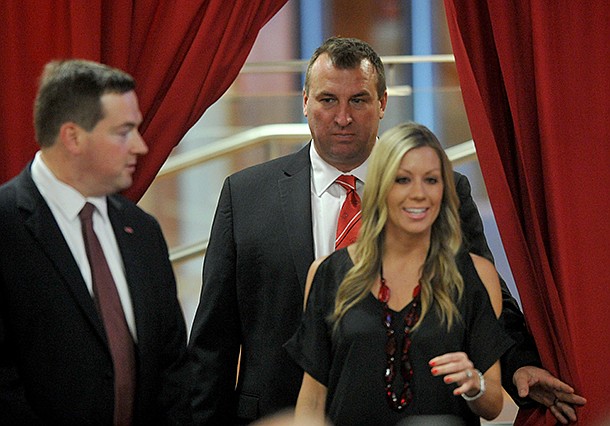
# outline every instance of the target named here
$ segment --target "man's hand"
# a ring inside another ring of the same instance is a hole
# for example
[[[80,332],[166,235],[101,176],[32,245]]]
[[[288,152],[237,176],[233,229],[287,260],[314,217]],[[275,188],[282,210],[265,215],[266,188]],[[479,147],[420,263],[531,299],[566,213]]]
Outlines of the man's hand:
[[[513,382],[517,388],[520,397],[528,397],[549,408],[551,412],[561,424],[566,424],[577,421],[576,412],[574,406],[582,406],[587,402],[586,399],[574,393],[574,389],[570,386],[553,376],[546,370],[532,366],[526,366],[518,369],[513,376]]]

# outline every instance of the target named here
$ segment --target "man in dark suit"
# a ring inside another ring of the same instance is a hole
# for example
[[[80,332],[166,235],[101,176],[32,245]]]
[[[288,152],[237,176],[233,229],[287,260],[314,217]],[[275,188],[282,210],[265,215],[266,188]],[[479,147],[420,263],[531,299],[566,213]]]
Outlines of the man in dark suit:
[[[48,63],[45,67],[35,105],[35,123],[37,140],[41,148],[31,163],[15,178],[0,188],[0,424],[117,425],[190,424],[192,420],[185,375],[186,329],[176,294],[175,281],[164,238],[156,220],[123,197],[114,194],[130,186],[138,157],[149,151],[137,129],[142,120],[132,77],[122,71],[89,61],[69,60]],[[79,219],[87,204],[92,214],[93,230],[89,235]],[[96,241],[101,250],[93,255],[87,239]]]
[[[330,38],[313,54],[307,70],[303,98],[304,113],[307,117],[313,141],[298,152],[239,172],[226,179],[220,197],[203,266],[203,286],[189,344],[194,390],[194,417],[197,424],[244,424],[295,404],[303,373],[289,358],[282,346],[295,332],[300,323],[307,270],[314,259],[333,251],[339,211],[346,193],[334,180],[342,173],[357,176],[356,190],[361,191],[366,175],[367,159],[375,143],[380,119],[384,116],[387,100],[384,68],[377,54],[365,43],[355,39]],[[555,397],[573,403],[573,390],[538,367],[538,355],[525,327],[523,316],[509,292],[505,289],[506,326],[519,344],[506,362],[510,384],[515,377],[522,392],[540,397],[539,402],[553,406],[555,416],[574,415],[572,407],[564,403],[559,409]],[[456,174],[456,184],[461,200],[461,214],[465,236],[475,253],[491,257],[483,232],[482,222],[470,193],[470,186],[465,176]]]

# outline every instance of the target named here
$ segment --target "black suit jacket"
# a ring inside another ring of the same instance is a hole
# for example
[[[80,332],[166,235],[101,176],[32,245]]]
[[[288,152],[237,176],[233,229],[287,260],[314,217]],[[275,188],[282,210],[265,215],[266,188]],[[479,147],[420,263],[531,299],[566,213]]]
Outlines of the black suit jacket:
[[[35,186],[28,166],[20,175],[0,188],[0,424],[14,424],[111,425],[113,416],[113,366],[103,326],[76,262],[49,208]],[[108,212],[123,260],[135,316],[138,342],[136,346],[137,378],[135,424],[189,423],[191,419],[184,365],[186,349],[186,334],[184,320],[176,295],[175,281],[165,242],[158,223],[134,204],[119,196],[109,196]]]
[[[195,422],[199,424],[231,424],[250,421],[295,404],[300,387],[303,372],[289,358],[282,346],[295,332],[301,319],[307,270],[314,259],[310,187],[309,143],[299,152],[246,169],[227,178],[222,189],[211,232],[203,269],[203,286],[189,344],[194,386],[193,402]],[[465,176],[456,173],[456,183],[462,204],[461,211],[467,230],[465,237],[473,251],[492,258],[483,233],[483,225],[470,193],[470,186]],[[234,378],[241,344],[239,379],[236,387]],[[514,309],[523,317],[507,289],[506,293],[514,303],[509,309]]]

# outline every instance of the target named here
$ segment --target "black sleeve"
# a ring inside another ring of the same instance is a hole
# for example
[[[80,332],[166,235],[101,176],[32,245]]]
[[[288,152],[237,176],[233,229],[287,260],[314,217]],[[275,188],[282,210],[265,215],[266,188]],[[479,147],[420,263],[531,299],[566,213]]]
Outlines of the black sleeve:
[[[0,271],[0,425],[12,425],[23,424],[34,425],[43,424],[42,420],[36,415],[26,397],[23,381],[18,370],[14,339],[9,330],[10,321],[8,296],[9,290],[10,278],[6,277],[4,271]],[[5,244],[0,245],[0,259],[6,259],[4,250],[11,250],[6,241],[14,241],[7,237],[4,226],[14,230],[14,224],[6,218],[14,216],[12,212],[8,213],[8,207],[15,204],[14,198],[9,202],[3,199],[2,208],[0,214],[1,219],[0,224],[0,235]]]
[[[512,398],[521,406],[527,405],[532,400],[524,400],[518,396],[516,388],[513,384],[512,378],[518,368],[528,365],[541,366],[540,358],[534,340],[527,329],[524,316],[517,302],[511,294],[504,280],[500,277],[503,302],[502,313],[500,317],[500,323],[516,344],[501,357],[502,377],[502,385]],[[493,257],[486,240],[482,220],[471,194],[471,187],[466,176],[456,172],[454,174],[456,188],[460,201],[459,211],[465,248],[471,252],[486,258],[493,262]]]
[[[176,282],[169,256],[167,245],[160,227],[157,221],[153,219],[153,225],[157,236],[158,248],[155,252],[160,253],[159,257],[155,262],[160,265],[159,282],[164,292],[163,299],[165,303],[163,309],[159,309],[158,314],[163,316],[163,335],[159,335],[158,339],[163,339],[163,350],[160,357],[159,371],[161,380],[158,401],[166,418],[157,420],[167,425],[176,425],[184,426],[192,424],[192,417],[190,399],[190,371],[187,367],[186,327],[181,307],[178,300]]]
[[[237,409],[235,387],[238,359],[241,341],[236,289],[236,258],[233,231],[233,211],[232,207],[230,178],[226,179],[223,186],[214,219],[203,267],[203,284],[198,308],[194,320],[189,343],[189,359],[192,377],[192,405],[195,424],[234,424]]]
[[[24,388],[12,356],[8,348],[8,341],[3,316],[3,312],[0,312],[0,424],[5,425],[15,425],[19,424],[38,425],[43,425],[42,421],[34,412],[26,399]]]

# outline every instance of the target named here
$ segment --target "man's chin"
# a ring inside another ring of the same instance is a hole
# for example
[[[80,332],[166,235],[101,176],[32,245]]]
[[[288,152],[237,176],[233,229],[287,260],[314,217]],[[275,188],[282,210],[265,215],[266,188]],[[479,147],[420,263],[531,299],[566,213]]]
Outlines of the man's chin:
[[[118,182],[115,186],[115,193],[117,193],[125,190],[132,186],[133,182],[133,178],[131,176],[125,177]]]

